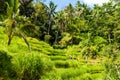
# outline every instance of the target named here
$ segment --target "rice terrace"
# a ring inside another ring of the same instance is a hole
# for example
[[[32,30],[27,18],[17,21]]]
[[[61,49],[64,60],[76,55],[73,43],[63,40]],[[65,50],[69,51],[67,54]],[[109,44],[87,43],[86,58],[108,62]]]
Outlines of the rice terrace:
[[[88,0],[86,1],[91,1],[92,6],[85,1],[87,0],[58,0],[59,1],[51,0],[0,0],[0,80],[120,80],[120,0],[109,0],[106,2],[100,3],[102,2],[93,3],[96,0]],[[60,5],[64,6],[60,9]]]

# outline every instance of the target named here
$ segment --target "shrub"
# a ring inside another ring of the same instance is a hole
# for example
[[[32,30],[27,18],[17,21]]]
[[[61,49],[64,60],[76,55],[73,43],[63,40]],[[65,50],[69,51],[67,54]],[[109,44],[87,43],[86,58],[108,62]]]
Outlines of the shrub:
[[[108,59],[105,63],[105,71],[106,73],[105,80],[120,80],[120,60],[119,62],[120,56],[119,59],[114,61],[110,59]]]
[[[0,78],[6,79],[12,76],[12,69],[11,56],[10,56],[4,51],[0,51]]]
[[[63,49],[67,48],[67,45],[63,45],[55,44],[53,46],[54,49]]]
[[[45,42],[49,43],[50,40],[52,36],[50,35],[45,35],[44,38]]]
[[[35,25],[31,23],[25,23],[22,27],[21,29],[23,33],[27,35],[27,36],[34,37],[39,37],[40,35],[40,33],[39,28]]]
[[[44,73],[51,70],[52,68],[53,70],[53,66],[50,60],[46,58],[44,57],[46,56],[43,56],[37,53],[22,53],[24,54],[19,54],[15,56],[17,57],[14,57],[13,61],[15,72],[16,70],[16,75],[18,76],[15,76],[19,79],[28,80],[39,80]]]
[[[63,33],[63,37],[62,38],[59,42],[59,44],[63,46],[67,46],[67,45],[71,44],[71,40],[72,38],[70,34],[68,33]]]
[[[78,45],[80,41],[82,41],[81,37],[77,36],[73,36],[72,38],[72,42],[73,44]]]

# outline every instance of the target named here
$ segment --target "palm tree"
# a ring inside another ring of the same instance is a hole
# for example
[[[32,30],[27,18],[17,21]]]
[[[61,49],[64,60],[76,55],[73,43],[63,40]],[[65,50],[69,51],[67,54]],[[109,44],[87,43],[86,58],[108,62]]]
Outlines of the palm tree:
[[[80,17],[83,12],[83,8],[81,3],[79,2],[81,1],[77,1],[77,3],[75,7],[75,12],[76,16],[75,14],[76,17]]]
[[[51,29],[53,16],[54,16],[56,7],[58,6],[56,5],[51,1],[50,1],[48,9],[49,19],[48,18],[49,22],[48,32],[48,36],[49,34]]]
[[[65,15],[63,11],[59,11],[61,12],[58,12],[56,17],[58,25],[60,26],[59,29],[61,33],[65,32],[66,30],[66,22]]]
[[[19,9],[18,9],[20,5],[19,1],[17,0],[10,0],[7,4],[7,16],[8,18],[2,22],[0,23],[5,25],[6,25],[6,26],[8,29],[8,45],[12,44],[11,43],[11,41],[13,37],[15,34],[22,37],[27,45],[28,45],[29,50],[30,48],[30,46],[27,40],[24,35],[20,32],[18,26],[17,28],[18,24],[17,19],[16,19],[19,15]]]
[[[56,13],[54,18],[55,18],[54,22],[55,20],[55,27],[56,25],[55,30],[55,35],[56,35],[55,39],[55,43],[59,42],[58,41],[58,37],[59,35],[58,35],[60,31],[60,34],[61,34],[66,31],[66,26],[65,21],[66,21],[64,17],[65,17],[64,14],[64,12],[62,11],[58,12],[57,11],[57,15]]]
[[[33,12],[35,12],[34,8],[32,4],[32,1],[34,0],[19,0],[19,1],[21,5],[19,7],[20,11],[20,15],[23,15],[29,17],[31,16]]]
[[[66,8],[65,11],[67,15],[66,16],[67,21],[68,19],[68,23],[69,25],[72,24],[73,20],[71,19],[73,19],[74,9],[72,5],[73,4],[69,4]]]

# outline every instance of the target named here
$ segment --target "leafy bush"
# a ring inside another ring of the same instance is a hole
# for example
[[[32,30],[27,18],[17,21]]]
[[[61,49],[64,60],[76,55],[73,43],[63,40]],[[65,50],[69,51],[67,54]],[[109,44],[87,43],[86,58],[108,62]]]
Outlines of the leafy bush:
[[[63,49],[67,48],[67,45],[63,45],[55,44],[53,46],[54,49]]]
[[[80,41],[82,41],[81,37],[77,36],[73,36],[72,38],[72,42],[73,44],[78,45]]]
[[[95,35],[94,40],[93,42],[97,45],[100,45],[105,44],[103,45],[107,44],[107,39],[106,41],[103,37],[97,36],[96,37]]]
[[[108,59],[105,63],[105,71],[106,73],[105,80],[120,80],[120,59],[119,61],[120,58],[120,56],[118,59],[114,60],[114,61],[110,59]]]
[[[44,38],[45,42],[49,43],[50,40],[52,36],[50,35],[45,35]]]
[[[68,33],[63,33],[63,37],[60,41],[59,44],[63,46],[63,45],[66,46],[72,43],[71,42],[70,40],[72,39],[72,38],[70,34]]]
[[[53,69],[53,65],[49,59],[45,58],[45,56],[43,56],[37,53],[24,53],[16,55],[16,57],[14,57],[13,61],[14,69],[16,72],[16,76],[18,79],[31,80],[37,80],[41,78],[41,77],[44,73]]]
[[[36,37],[36,38],[40,36],[40,32],[38,27],[35,25],[31,23],[25,23],[21,29],[26,35],[32,37]]]
[[[12,66],[11,59],[12,57],[8,55],[5,51],[0,51],[0,78],[5,79],[6,79],[13,76],[12,73],[13,69],[12,71]]]

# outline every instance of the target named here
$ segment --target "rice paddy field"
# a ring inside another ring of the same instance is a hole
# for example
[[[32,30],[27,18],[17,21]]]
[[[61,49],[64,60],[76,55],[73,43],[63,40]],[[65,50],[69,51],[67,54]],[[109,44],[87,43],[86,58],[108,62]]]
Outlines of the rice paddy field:
[[[48,44],[42,41],[37,41],[39,40],[29,37],[27,37],[31,47],[31,52],[28,48],[23,39],[15,36],[12,41],[11,45],[9,47],[7,44],[7,36],[4,31],[4,27],[0,27],[0,80],[104,80],[106,75],[105,72],[104,60],[100,58],[93,59],[88,57],[87,61],[81,54],[78,46],[69,46],[68,48],[64,49],[55,49]]]

